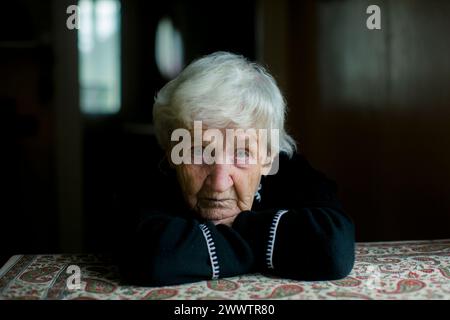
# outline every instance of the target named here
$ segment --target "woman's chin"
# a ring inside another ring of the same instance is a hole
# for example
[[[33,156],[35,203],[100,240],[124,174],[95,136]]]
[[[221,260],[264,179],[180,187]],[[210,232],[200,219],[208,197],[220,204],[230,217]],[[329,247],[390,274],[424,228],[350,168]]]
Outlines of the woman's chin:
[[[226,209],[222,208],[201,208],[199,213],[201,217],[207,220],[211,221],[216,224],[220,223],[220,221],[232,218],[236,216],[239,212],[240,211]]]

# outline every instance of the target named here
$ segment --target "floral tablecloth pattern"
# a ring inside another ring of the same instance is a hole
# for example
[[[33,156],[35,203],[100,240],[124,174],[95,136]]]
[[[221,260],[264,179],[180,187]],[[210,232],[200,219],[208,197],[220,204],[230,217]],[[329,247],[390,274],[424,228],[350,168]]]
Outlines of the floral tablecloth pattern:
[[[166,287],[140,287],[123,284],[119,279],[117,269],[107,257],[99,255],[20,255],[12,257],[0,271],[0,299],[103,299],[107,300],[138,299],[219,299],[223,300],[256,299],[372,299],[394,300],[399,299],[450,299],[450,240],[364,243],[358,243],[356,247],[356,263],[350,275],[344,279],[335,281],[318,281],[314,282],[298,281],[259,274],[249,274],[227,278]],[[80,288],[69,288],[67,284],[71,274],[66,271],[72,265],[79,266],[81,273]]]

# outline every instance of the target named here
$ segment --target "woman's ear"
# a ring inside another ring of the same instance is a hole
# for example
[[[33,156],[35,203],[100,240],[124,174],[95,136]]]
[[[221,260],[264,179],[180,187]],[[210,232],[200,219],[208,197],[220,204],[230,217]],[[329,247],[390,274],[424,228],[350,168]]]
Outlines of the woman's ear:
[[[270,156],[266,156],[262,163],[262,174],[263,176],[267,176],[271,171],[273,163],[274,158]]]
[[[274,175],[278,172],[279,166],[279,156],[278,154],[274,156],[268,156],[265,158],[265,162],[263,162],[262,169],[262,175],[265,176],[270,175]]]

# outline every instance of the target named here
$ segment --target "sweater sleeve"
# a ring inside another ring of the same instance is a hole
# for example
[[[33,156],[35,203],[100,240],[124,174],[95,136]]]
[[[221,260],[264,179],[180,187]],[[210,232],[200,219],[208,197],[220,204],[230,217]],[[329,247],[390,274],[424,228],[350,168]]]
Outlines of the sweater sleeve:
[[[163,213],[153,212],[145,215],[135,232],[123,246],[118,257],[119,268],[123,278],[129,283],[144,286],[157,286],[172,285],[214,279],[248,273],[254,262],[254,257],[251,248],[238,232],[233,229],[223,225],[215,225],[210,222],[203,222],[193,219],[170,215]]]
[[[254,253],[256,268],[262,271],[283,277],[299,280],[331,280],[343,278],[349,274],[353,267],[354,261],[354,229],[352,221],[341,211],[335,208],[319,207],[305,207],[305,208],[282,210],[268,210],[260,212],[250,211],[242,212],[233,223],[233,228],[239,232],[249,243]]]

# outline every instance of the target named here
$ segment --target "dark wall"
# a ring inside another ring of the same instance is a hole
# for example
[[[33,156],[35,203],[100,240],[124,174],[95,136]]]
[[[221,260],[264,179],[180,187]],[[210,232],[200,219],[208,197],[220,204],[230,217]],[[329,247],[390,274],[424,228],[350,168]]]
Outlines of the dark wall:
[[[450,102],[450,19],[450,3],[446,1],[377,1],[382,13],[382,30],[371,31],[366,28],[366,8],[372,1],[348,0],[292,3],[291,42],[290,104],[292,113],[291,122],[302,148],[313,162],[338,181],[342,198],[346,207],[356,222],[358,240],[394,240],[436,238],[446,238],[450,236]],[[306,19],[298,19],[297,14]]]
[[[0,206],[0,265],[3,259],[13,254],[21,253],[54,251],[58,248],[57,237],[57,219],[53,165],[53,139],[52,80],[52,67],[53,59],[50,41],[51,35],[50,3],[43,1],[39,3],[32,1],[15,1],[13,2],[4,2],[0,11],[0,183],[1,187]]]

